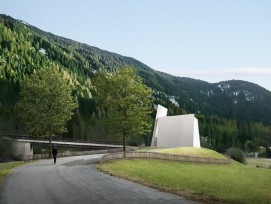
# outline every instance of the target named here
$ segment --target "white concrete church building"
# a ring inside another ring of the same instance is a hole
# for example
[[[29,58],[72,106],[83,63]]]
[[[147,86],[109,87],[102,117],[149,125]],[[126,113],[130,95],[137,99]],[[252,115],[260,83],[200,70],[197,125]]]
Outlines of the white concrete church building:
[[[153,134],[151,146],[164,147],[200,147],[200,138],[199,133],[198,122],[197,118],[195,118],[194,114],[181,115],[173,116],[167,116],[168,110],[164,107],[158,104],[155,123]]]

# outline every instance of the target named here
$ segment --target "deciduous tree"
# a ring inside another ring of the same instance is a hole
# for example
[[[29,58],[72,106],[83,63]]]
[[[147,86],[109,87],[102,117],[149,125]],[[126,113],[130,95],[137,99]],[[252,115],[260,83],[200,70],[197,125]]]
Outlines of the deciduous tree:
[[[71,117],[74,114],[73,111],[77,107],[77,103],[73,99],[71,95],[72,90],[67,81],[63,80],[63,74],[55,67],[49,67],[51,68],[42,69],[32,75],[24,81],[20,94],[20,99],[17,105],[19,111],[22,119],[26,126],[28,133],[47,138],[49,141],[49,155],[51,158],[51,140],[53,135],[61,134],[66,131],[66,123]]]
[[[125,152],[126,148],[126,144],[127,138],[137,135],[143,135],[150,131],[151,126],[150,123],[150,115],[152,111],[151,107],[152,105],[152,91],[146,86],[142,83],[142,79],[137,75],[135,69],[132,67],[125,67],[122,69],[118,69],[115,73],[111,74],[104,71],[97,73],[93,83],[95,87],[95,97],[96,101],[105,112],[107,122],[112,133],[122,138],[123,142],[123,151]]]

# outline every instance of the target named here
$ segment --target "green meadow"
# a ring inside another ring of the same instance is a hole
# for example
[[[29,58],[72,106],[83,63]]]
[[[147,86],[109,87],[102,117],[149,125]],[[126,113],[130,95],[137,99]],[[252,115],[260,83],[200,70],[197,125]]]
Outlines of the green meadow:
[[[229,164],[206,164],[182,162],[178,162],[155,160],[133,159],[131,160],[120,160],[98,165],[99,169],[112,175],[120,177],[147,185],[164,191],[182,195],[191,199],[209,201],[222,201],[228,203],[271,203],[271,169],[263,168],[257,168],[252,165],[246,165],[233,161]],[[224,157],[223,155],[217,156],[218,153],[210,151],[207,148],[202,150],[206,153],[204,157],[208,156],[207,152],[209,152],[211,156],[220,157]],[[195,151],[203,151],[201,150],[191,150],[189,154],[195,156]],[[176,151],[180,153],[183,150],[172,150],[176,152]],[[172,153],[170,149],[167,150]]]
[[[24,163],[20,161],[18,162],[12,162],[4,163],[0,163],[0,187],[4,179],[4,177],[8,175],[11,171],[11,169],[12,169],[23,164]]]

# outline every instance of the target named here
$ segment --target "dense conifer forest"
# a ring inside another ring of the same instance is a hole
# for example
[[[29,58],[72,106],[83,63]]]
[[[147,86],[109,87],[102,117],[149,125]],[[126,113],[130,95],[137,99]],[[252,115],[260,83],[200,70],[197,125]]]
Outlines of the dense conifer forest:
[[[156,71],[135,59],[123,56],[81,43],[45,32],[24,22],[17,20],[5,15],[0,15],[0,135],[9,134],[26,134],[25,130],[15,106],[19,98],[21,84],[25,78],[39,69],[53,65],[58,67],[73,88],[73,95],[78,101],[79,107],[71,121],[67,123],[68,131],[63,137],[86,140],[119,140],[110,134],[101,118],[103,113],[98,109],[92,97],[92,79],[96,72],[103,69],[111,73],[125,65],[133,65],[142,78],[144,83],[154,91],[153,96],[155,100],[154,106],[158,103],[168,108],[170,115],[189,113],[195,113],[199,120],[200,134],[204,145],[222,152],[229,147],[237,147],[244,148],[245,142],[249,140],[260,146],[271,144],[271,92],[255,84],[244,81],[232,80],[212,84],[204,81],[189,78],[179,77]],[[144,143],[149,144],[151,140],[151,133],[143,138],[135,137],[130,143],[139,144]],[[152,118],[156,116],[154,110]]]

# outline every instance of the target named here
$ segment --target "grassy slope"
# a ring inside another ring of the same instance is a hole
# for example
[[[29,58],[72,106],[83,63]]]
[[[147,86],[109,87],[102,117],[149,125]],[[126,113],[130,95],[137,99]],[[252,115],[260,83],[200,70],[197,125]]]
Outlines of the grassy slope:
[[[215,151],[209,149],[203,148],[197,148],[185,147],[181,147],[179,148],[171,148],[157,149],[151,150],[151,151],[168,154],[175,154],[184,156],[197,157],[211,158],[222,159],[226,159],[226,157],[220,154]]]
[[[12,162],[4,163],[0,163],[0,188],[3,181],[5,176],[6,176],[10,173],[11,169],[21,165],[24,163],[20,161],[21,162]]]
[[[161,189],[190,197],[208,199],[218,199],[230,202],[253,203],[271,203],[271,171],[268,169],[262,169],[250,167],[236,162],[234,161],[230,164],[217,165],[211,164],[199,164],[152,160],[142,160],[137,159],[133,160],[123,160],[112,162],[97,166],[102,170],[114,175],[132,180],[149,185],[153,187]]]

